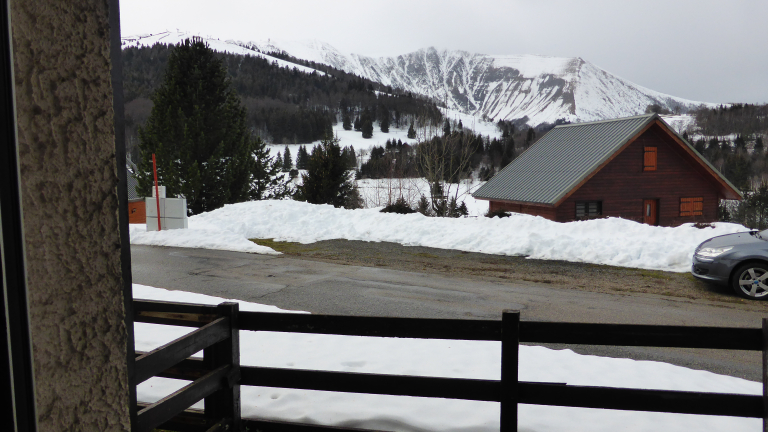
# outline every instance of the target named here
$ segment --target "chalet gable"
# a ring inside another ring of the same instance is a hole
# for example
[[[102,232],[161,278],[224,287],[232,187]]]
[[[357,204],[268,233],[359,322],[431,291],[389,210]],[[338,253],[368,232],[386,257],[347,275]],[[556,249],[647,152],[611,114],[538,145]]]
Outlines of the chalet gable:
[[[556,207],[636,139],[654,125],[658,125],[662,131],[669,135],[691,159],[701,171],[712,178],[719,186],[721,195],[729,199],[741,199],[741,193],[688,143],[680,137],[656,113],[612,120],[557,126],[503,169],[473,194],[474,198]]]

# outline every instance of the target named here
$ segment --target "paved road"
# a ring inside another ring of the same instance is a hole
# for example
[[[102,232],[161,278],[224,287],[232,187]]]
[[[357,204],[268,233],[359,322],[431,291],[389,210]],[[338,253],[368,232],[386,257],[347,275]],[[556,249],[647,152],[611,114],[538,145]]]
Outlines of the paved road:
[[[141,246],[133,245],[132,249],[133,283],[273,305],[283,308],[328,314],[408,317],[500,319],[503,309],[520,309],[522,320],[750,327],[759,327],[763,315],[758,311],[741,309],[738,305],[649,295],[625,295],[588,292],[530,283],[525,284],[481,281],[457,277],[319,262],[281,256],[248,254],[222,251]],[[761,354],[757,352],[619,347],[579,346],[570,348],[581,353],[667,362],[757,381],[761,380]]]

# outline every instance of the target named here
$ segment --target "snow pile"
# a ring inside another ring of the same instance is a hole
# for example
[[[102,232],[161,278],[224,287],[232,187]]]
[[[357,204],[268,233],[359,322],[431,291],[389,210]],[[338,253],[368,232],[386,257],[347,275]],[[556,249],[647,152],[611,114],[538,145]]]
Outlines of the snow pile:
[[[697,245],[710,237],[748,230],[739,224],[719,223],[713,228],[699,229],[687,224],[675,228],[650,226],[618,218],[612,218],[566,223],[553,222],[541,217],[519,214],[506,218],[429,218],[417,213],[406,215],[380,213],[379,209],[349,210],[335,208],[329,205],[315,205],[293,201],[260,201],[229,205],[217,210],[191,217],[188,230],[174,230],[162,232],[143,232],[143,225],[132,226],[131,243],[136,244],[210,248],[262,253],[246,239],[257,238],[272,238],[276,240],[306,243],[334,239],[395,242],[407,246],[421,246],[505,255],[522,255],[538,259],[560,260],[682,272],[689,270],[693,251]]]
[[[500,342],[491,342],[379,338],[242,331],[240,337],[241,365],[368,373],[499,380],[500,376]],[[499,431],[499,405],[494,403],[426,398],[382,396],[241,386],[242,416],[382,430],[425,431]],[[519,380],[523,381],[554,382],[581,385],[762,395],[761,383],[655,362],[580,355],[568,350],[554,350],[533,346],[520,346]],[[527,431],[614,431],[618,430],[679,431],[759,431],[761,420],[755,419],[521,405],[519,409],[519,429]],[[146,351],[156,348],[193,330],[188,328],[135,323],[136,349]],[[214,304],[226,301],[220,298],[134,285],[134,298]],[[153,402],[179,389],[189,382],[153,377],[137,387],[139,401]],[[239,301],[241,310],[276,312],[278,308]]]
[[[197,228],[177,230],[147,231],[145,224],[130,224],[130,244],[177,247],[212,249],[264,254],[280,254],[271,248],[258,245],[239,234],[225,228]]]

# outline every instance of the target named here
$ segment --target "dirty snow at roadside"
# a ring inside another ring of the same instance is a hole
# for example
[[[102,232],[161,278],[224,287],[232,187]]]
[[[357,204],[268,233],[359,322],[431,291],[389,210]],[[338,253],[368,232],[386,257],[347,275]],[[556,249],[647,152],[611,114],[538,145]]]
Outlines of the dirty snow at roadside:
[[[427,376],[496,380],[500,378],[500,342],[384,338],[240,331],[241,365],[383,374]],[[472,431],[499,431],[499,405],[495,403],[429,398],[399,397],[241,386],[242,416],[249,417],[381,430],[461,432]],[[568,350],[554,350],[543,347],[520,345],[519,380],[524,381],[566,383],[570,385],[582,385],[760,395],[763,391],[760,383],[657,362],[581,355]],[[519,405],[519,429],[532,432],[547,431],[699,431],[760,431],[761,420],[730,417],[704,416],[525,405]],[[135,323],[136,350],[152,350],[193,330],[189,328]],[[134,284],[134,298],[195,303],[218,304],[226,299],[178,291],[171,291]],[[139,401],[154,402],[186,385],[187,381],[159,378],[152,378],[136,387]],[[276,307],[238,301],[241,310],[272,312],[282,312]]]
[[[715,227],[699,229],[688,224],[673,228],[651,226],[617,218],[565,223],[559,223],[535,216],[515,214],[507,218],[429,218],[417,213],[407,215],[380,213],[378,209],[347,210],[325,205],[312,205],[294,200],[250,202],[228,205],[220,209],[190,217],[188,230],[174,230],[162,232],[144,232],[143,224],[131,227],[131,244],[141,244],[219,249],[260,253],[275,253],[270,249],[257,246],[247,240],[251,238],[272,238],[276,240],[306,243],[332,239],[393,242],[408,246],[421,246],[505,255],[522,255],[537,259],[559,260],[681,272],[688,271],[695,246],[711,237],[748,230],[744,226],[718,222]]]
[[[215,228],[211,229],[199,228],[177,230],[147,231],[145,224],[130,224],[130,244],[178,247],[212,249],[264,254],[280,254],[269,247],[257,245],[238,233],[225,228]]]

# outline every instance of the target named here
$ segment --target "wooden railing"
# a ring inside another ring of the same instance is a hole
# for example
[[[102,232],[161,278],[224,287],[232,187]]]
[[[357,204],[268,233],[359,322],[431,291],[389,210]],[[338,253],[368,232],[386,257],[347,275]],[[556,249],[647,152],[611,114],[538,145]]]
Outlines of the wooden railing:
[[[135,386],[154,376],[162,376],[168,370],[179,370],[180,364],[185,364],[190,356],[202,350],[204,354],[195,371],[188,371],[184,378],[194,382],[155,403],[140,405],[136,422],[132,429],[136,432],[150,431],[176,417],[197,402],[204,399],[205,416],[210,424],[206,430],[241,430],[239,383],[241,379],[239,364],[239,333],[237,329],[238,303],[223,303],[214,307],[199,305],[159,302],[135,302],[136,315],[157,323],[177,325],[195,325],[198,329],[148,353],[137,353],[134,369]]]
[[[519,312],[504,312],[501,321],[360,317],[250,312],[237,312],[236,305],[224,304],[217,306],[191,305],[135,300],[135,321],[198,327],[201,333],[193,332],[187,338],[216,340],[228,316],[231,334],[236,336],[237,330],[433,339],[501,341],[501,380],[485,380],[372,374],[242,366],[237,359],[236,343],[232,344],[231,358],[211,363],[206,354],[202,360],[182,357],[199,344],[181,343],[182,338],[137,359],[137,376],[158,376],[193,381],[191,387],[205,379],[213,381],[226,374],[229,380],[216,389],[237,389],[236,396],[231,390],[226,401],[238,411],[209,408],[209,398],[205,402],[205,411],[178,409],[182,404],[170,405],[178,415],[153,416],[152,425],[163,419],[163,428],[180,431],[214,430],[219,421],[239,415],[239,385],[388,395],[458,399],[497,402],[501,404],[500,431],[517,431],[517,405],[525,404],[763,418],[763,430],[768,432],[766,417],[768,411],[766,385],[768,320],[763,320],[762,328],[738,328],[562,323],[519,321]],[[624,346],[640,346],[763,351],[763,396],[697,392],[577,386],[560,383],[518,382],[518,351],[520,342]],[[249,419],[242,419],[232,430],[242,427],[265,432],[359,430]],[[139,412],[139,419],[158,405],[167,404],[167,400],[190,391],[186,388]],[[155,360],[139,375],[140,364],[153,353],[156,358],[170,358],[162,362]],[[187,407],[203,398],[205,391],[197,391],[184,402],[194,399]],[[225,364],[239,365],[239,381],[233,365],[226,369]],[[174,355],[159,354],[166,349],[174,349]],[[173,367],[165,366],[180,359]]]

